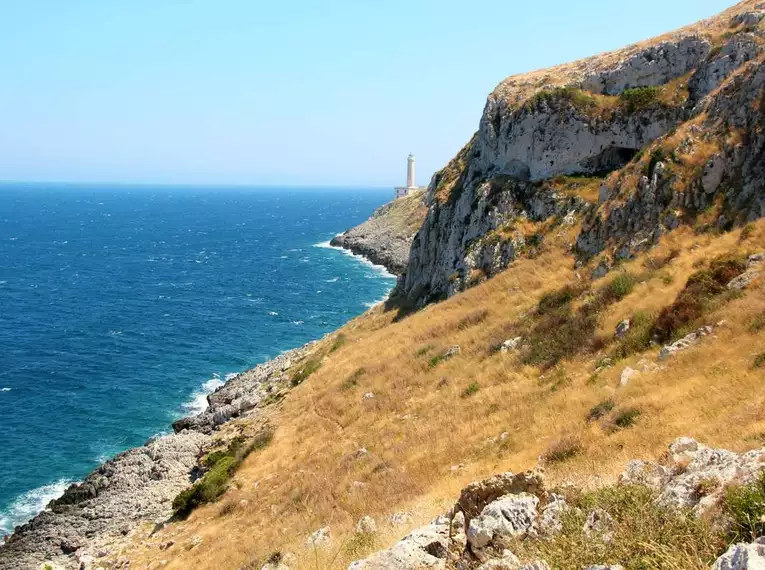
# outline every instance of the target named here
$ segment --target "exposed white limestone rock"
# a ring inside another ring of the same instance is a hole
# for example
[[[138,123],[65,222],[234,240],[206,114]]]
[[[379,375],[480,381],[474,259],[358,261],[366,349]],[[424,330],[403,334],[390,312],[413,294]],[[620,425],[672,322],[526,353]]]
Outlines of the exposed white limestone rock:
[[[413,568],[423,568],[440,570],[446,568],[446,560],[449,550],[449,533],[447,524],[432,524],[416,530],[389,549],[379,552],[364,560],[353,562],[347,570],[409,570]]]
[[[705,326],[677,341],[669,345],[665,345],[660,352],[659,359],[663,361],[674,355],[695,345],[704,337],[710,335],[713,331],[713,327],[709,326]]]
[[[765,570],[765,537],[761,537],[750,544],[736,544],[731,546],[713,565],[712,570]]]
[[[536,536],[538,528],[537,517],[538,517],[537,508],[540,500],[534,495],[524,493],[516,495],[508,495],[487,505],[479,516],[470,521],[467,533],[467,540],[473,549],[479,549],[487,546],[496,538],[515,538],[529,536]]]
[[[328,545],[332,538],[331,534],[331,530],[329,526],[327,526],[319,529],[310,535],[306,540],[306,545],[310,547],[323,547]]]

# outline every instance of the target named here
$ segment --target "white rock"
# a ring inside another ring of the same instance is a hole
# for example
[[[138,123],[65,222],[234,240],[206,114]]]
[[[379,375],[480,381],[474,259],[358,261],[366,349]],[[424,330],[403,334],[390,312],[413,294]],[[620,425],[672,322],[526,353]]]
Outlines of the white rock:
[[[632,378],[640,373],[636,370],[627,366],[622,372],[620,376],[620,386],[626,386]]]
[[[707,336],[713,332],[713,328],[710,326],[706,326],[698,329],[698,330],[675,342],[670,345],[665,345],[660,352],[659,359],[663,361],[677,353],[687,349],[696,344],[704,337]]]
[[[373,399],[375,398],[375,394],[371,392],[369,392],[364,394],[364,399]]]
[[[521,336],[515,338],[507,340],[503,343],[500,349],[502,353],[507,353],[512,350],[515,350],[519,348],[523,340]]]
[[[705,165],[702,177],[702,187],[707,194],[712,194],[717,191],[722,181],[725,172],[726,162],[722,155],[716,154]]]
[[[549,535],[562,531],[563,526],[561,516],[564,513],[568,506],[563,496],[555,494],[552,494],[549,502],[542,510],[539,520],[539,528],[542,533]]]
[[[585,570],[624,570],[623,566],[616,564],[618,565],[595,565],[585,568]]]
[[[347,570],[409,570],[413,568],[440,570],[445,569],[449,543],[448,529],[447,525],[429,525],[416,530],[389,549],[379,552],[364,560],[353,562]]]
[[[631,322],[628,318],[619,323],[616,327],[615,332],[615,338],[619,339],[623,338],[627,334],[630,329]]]
[[[599,538],[606,543],[610,542],[613,537],[613,533],[612,529],[614,524],[613,518],[603,509],[597,508],[590,512],[583,527],[584,534],[588,537],[595,538]]]
[[[412,523],[412,518],[410,514],[405,512],[397,512],[392,514],[390,518],[390,523],[394,526],[404,526]]]
[[[513,554],[509,551],[506,550],[502,558],[489,560],[481,565],[477,570],[517,570],[520,565],[520,560]]]
[[[731,546],[713,565],[712,570],[765,570],[765,536],[750,544],[736,544]]]
[[[359,520],[356,525],[356,532],[364,534],[373,534],[377,532],[376,522],[371,516],[367,515]]]
[[[537,532],[537,508],[540,500],[535,496],[524,492],[516,495],[507,495],[487,505],[478,517],[472,519],[469,524],[467,535],[467,539],[472,548],[477,549],[483,548],[490,544],[495,537],[513,537],[536,536]]]
[[[331,530],[329,526],[327,526],[317,530],[309,536],[306,540],[306,545],[310,547],[321,547],[325,546],[330,542],[331,538]]]

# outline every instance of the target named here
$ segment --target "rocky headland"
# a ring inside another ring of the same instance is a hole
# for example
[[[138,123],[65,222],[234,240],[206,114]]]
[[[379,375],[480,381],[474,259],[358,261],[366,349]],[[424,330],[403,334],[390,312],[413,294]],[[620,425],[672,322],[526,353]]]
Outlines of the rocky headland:
[[[425,201],[426,195],[425,191],[419,190],[410,195],[390,202],[376,210],[368,220],[332,239],[330,244],[336,247],[341,247],[366,258],[375,264],[383,266],[394,275],[401,275],[408,263],[412,240],[424,221],[427,210]]]

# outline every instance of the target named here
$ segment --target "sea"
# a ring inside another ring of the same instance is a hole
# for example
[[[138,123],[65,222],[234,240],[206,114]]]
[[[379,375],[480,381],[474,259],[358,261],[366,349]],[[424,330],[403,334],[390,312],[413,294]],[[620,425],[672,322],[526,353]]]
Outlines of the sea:
[[[330,238],[365,219],[392,196],[390,190],[359,188],[198,187],[37,184],[0,184],[0,537],[34,516],[69,486],[117,453],[146,442],[150,437],[171,431],[171,421],[204,410],[207,396],[230,376],[334,330],[386,297],[396,280],[386,270],[329,245]]]

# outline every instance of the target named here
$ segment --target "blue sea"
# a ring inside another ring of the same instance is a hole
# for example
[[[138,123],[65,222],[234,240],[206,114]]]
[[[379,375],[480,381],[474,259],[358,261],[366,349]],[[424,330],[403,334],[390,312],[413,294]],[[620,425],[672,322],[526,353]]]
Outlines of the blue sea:
[[[204,410],[206,396],[229,376],[330,332],[384,298],[395,282],[386,271],[327,244],[333,235],[361,222],[391,197],[388,190],[44,185],[0,185],[0,492],[0,537],[38,513],[46,503],[107,459],[160,433],[169,432],[172,420]]]

